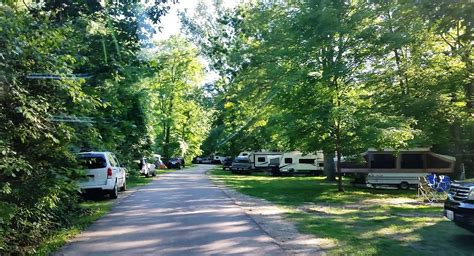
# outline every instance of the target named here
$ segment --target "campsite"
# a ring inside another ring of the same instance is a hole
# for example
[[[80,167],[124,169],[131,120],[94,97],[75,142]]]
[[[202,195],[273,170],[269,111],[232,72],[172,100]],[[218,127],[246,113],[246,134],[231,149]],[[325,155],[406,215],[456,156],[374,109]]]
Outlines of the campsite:
[[[363,1],[347,0],[0,0],[0,255],[311,255],[473,255],[474,235],[474,2],[470,0]]]

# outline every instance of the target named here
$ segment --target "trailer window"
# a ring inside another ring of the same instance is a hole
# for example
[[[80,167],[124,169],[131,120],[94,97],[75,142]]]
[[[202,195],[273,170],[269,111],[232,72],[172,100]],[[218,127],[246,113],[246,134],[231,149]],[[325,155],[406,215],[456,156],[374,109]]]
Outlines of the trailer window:
[[[390,154],[373,154],[372,157],[371,164],[371,168],[379,168],[392,169],[396,168],[396,158],[394,155]]]
[[[423,155],[421,154],[402,154],[401,157],[401,168],[404,169],[423,169],[424,166],[423,161]]]
[[[257,160],[259,162],[265,162],[265,157],[258,157]]]
[[[299,163],[302,164],[314,164],[316,159],[299,159]]]
[[[324,167],[324,163],[319,163],[318,166],[320,167]]]
[[[448,162],[431,155],[427,155],[427,168],[448,168],[450,167],[450,163]]]
[[[285,163],[288,164],[292,164],[293,163],[293,159],[291,158],[285,158]]]

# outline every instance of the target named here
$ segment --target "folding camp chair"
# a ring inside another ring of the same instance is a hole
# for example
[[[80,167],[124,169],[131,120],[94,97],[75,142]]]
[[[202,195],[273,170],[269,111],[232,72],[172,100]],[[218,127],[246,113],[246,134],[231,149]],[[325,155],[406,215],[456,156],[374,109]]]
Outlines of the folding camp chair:
[[[428,202],[431,203],[435,202],[437,200],[436,197],[435,193],[430,183],[428,182],[427,177],[419,177],[418,190],[418,197],[422,198],[423,200]]]
[[[419,177],[418,193],[418,197],[422,198],[426,201],[430,203],[442,201],[447,198],[447,193],[450,187],[451,182],[449,176],[442,175],[436,176],[436,174],[431,174],[425,177]]]

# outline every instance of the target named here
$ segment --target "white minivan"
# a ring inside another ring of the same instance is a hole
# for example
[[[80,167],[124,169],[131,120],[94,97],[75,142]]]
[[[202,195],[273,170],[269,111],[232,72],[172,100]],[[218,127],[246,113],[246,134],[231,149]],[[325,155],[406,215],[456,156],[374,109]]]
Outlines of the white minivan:
[[[78,154],[78,160],[82,167],[87,168],[86,173],[87,177],[79,182],[79,187],[83,193],[106,193],[110,195],[110,198],[115,199],[118,197],[118,191],[126,191],[126,173],[125,168],[121,167],[115,155],[110,152],[86,152]]]

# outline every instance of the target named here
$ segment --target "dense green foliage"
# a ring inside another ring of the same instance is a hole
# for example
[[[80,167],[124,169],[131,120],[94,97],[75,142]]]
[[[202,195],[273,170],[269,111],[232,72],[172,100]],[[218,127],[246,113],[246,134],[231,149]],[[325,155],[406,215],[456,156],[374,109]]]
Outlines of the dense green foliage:
[[[84,173],[76,164],[75,154],[81,150],[112,151],[117,155],[122,164],[126,164],[130,172],[136,172],[136,165],[133,161],[144,155],[161,152],[165,133],[159,120],[171,120],[165,122],[173,127],[168,145],[179,142],[187,146],[180,154],[190,158],[200,153],[200,143],[206,137],[209,124],[202,106],[197,86],[201,82],[202,72],[194,49],[181,39],[180,44],[189,51],[184,57],[180,49],[163,49],[166,53],[143,57],[142,49],[153,46],[149,39],[153,33],[152,23],[156,24],[174,1],[156,0],[154,5],[142,5],[140,1],[66,1],[45,1],[41,4],[35,4],[28,1],[8,1],[0,5],[0,142],[0,253],[33,253],[41,240],[57,230],[74,224],[77,217],[88,212],[78,206],[78,192],[77,181]],[[166,74],[170,71],[167,64],[182,57],[179,79],[167,85]],[[159,105],[166,101],[162,96],[175,93],[170,102],[176,106],[169,112],[160,112]],[[162,44],[173,45],[173,41]]]
[[[215,94],[214,103],[216,114],[212,140],[207,140],[203,148],[210,152],[225,151],[235,155],[238,151],[268,149],[314,151],[323,149],[329,161],[335,156],[359,154],[369,147],[405,148],[415,146],[433,146],[434,151],[457,156],[456,176],[460,175],[460,166],[464,163],[468,172],[473,168],[473,134],[474,122],[472,82],[472,22],[473,4],[468,1],[369,1],[305,0],[301,1],[260,1],[243,3],[227,10],[217,0],[214,7],[200,6],[194,16],[183,13],[181,17],[186,35],[201,46],[201,51],[221,77],[210,90]],[[217,18],[205,14],[205,9],[217,9]],[[334,173],[327,169],[330,180]]]
[[[156,142],[157,148],[165,157],[178,156],[185,157],[189,163],[193,157],[201,154],[200,147],[210,128],[209,114],[202,103],[203,91],[198,85],[202,83],[204,75],[204,68],[198,60],[197,50],[188,42],[182,38],[175,36],[158,44],[156,49],[157,53],[150,63],[158,70],[152,77],[144,80],[141,84],[142,88],[147,92],[146,102],[147,110],[147,117],[151,126],[155,128],[152,140]]]

